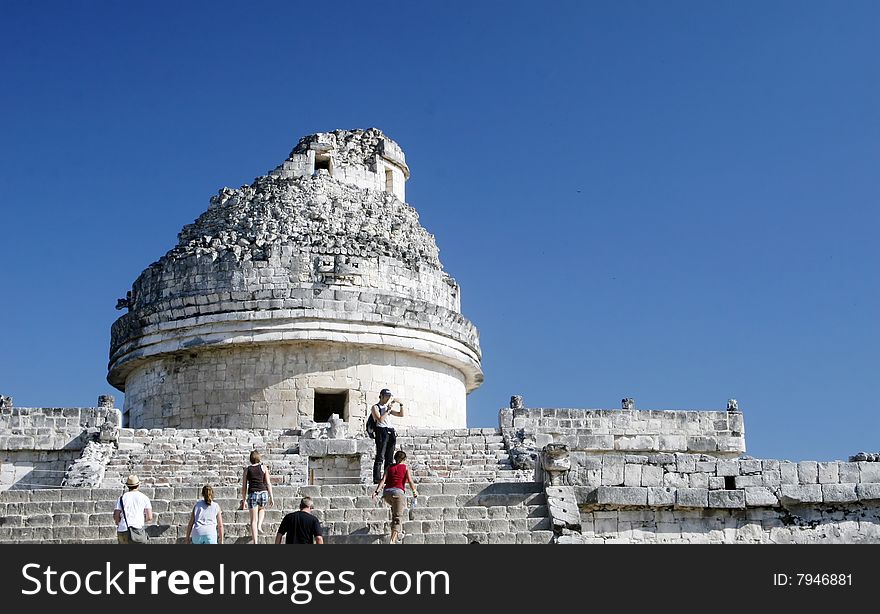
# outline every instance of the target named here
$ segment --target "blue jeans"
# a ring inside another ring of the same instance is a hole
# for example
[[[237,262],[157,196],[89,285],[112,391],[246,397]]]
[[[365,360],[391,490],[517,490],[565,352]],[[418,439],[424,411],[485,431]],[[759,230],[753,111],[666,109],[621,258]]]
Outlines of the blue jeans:
[[[380,427],[376,429],[376,453],[373,471],[373,477],[374,483],[378,484],[381,480],[386,468],[392,464],[396,445],[396,432],[392,429]]]

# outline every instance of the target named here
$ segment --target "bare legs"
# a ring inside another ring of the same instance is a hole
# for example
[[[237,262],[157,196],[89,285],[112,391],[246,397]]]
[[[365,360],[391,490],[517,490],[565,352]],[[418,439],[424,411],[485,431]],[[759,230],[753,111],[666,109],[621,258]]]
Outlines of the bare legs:
[[[256,506],[249,509],[250,521],[251,543],[255,545],[258,541],[259,530],[258,525],[262,520],[263,507]]]

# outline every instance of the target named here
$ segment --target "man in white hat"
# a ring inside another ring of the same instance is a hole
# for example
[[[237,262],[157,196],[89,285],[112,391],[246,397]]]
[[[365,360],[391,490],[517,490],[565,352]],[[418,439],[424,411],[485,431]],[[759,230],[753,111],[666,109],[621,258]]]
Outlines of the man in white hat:
[[[145,532],[145,524],[153,519],[150,499],[144,494],[138,490],[139,484],[139,478],[133,474],[128,476],[126,483],[128,490],[117,500],[113,516],[117,526],[117,540],[119,544],[146,543]]]

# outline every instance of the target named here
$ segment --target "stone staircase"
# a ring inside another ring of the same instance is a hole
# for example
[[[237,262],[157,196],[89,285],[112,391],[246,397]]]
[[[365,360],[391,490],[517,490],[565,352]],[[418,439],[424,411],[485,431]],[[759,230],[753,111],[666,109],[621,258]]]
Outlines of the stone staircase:
[[[118,449],[108,464],[100,486],[107,488],[115,488],[123,483],[129,474],[137,474],[144,485],[161,486],[181,486],[203,484],[234,486],[241,484],[243,468],[248,465],[250,452],[255,449],[261,452],[263,462],[269,467],[275,485],[305,484],[308,459],[296,454],[300,436],[287,431],[261,431],[218,429],[184,430],[141,430],[121,429]]]
[[[371,499],[372,484],[326,482],[320,486],[308,486],[309,458],[300,454],[300,432],[279,430],[187,429],[138,430],[121,429],[117,448],[105,466],[100,488],[59,488],[40,490],[11,490],[0,492],[0,543],[115,543],[115,530],[111,513],[128,474],[138,474],[143,492],[152,499],[155,518],[148,530],[156,543],[182,543],[192,507],[199,498],[202,484],[211,483],[215,489],[215,499],[223,509],[226,543],[249,543],[249,513],[238,509],[242,468],[247,465],[251,449],[259,450],[272,475],[276,506],[267,510],[261,543],[271,543],[283,515],[297,509],[302,496],[311,495],[328,543],[385,543],[390,535],[390,509],[382,501]],[[512,470],[502,437],[497,429],[410,430],[400,432],[397,448],[405,450],[420,492],[417,506],[408,509],[403,543],[549,543],[553,537],[547,504],[541,484],[533,483],[533,471]],[[359,452],[366,452],[371,465],[373,443],[367,439],[356,446]]]
[[[425,483],[472,482],[531,482],[534,478],[534,471],[516,470],[512,467],[499,430],[488,428],[478,429],[434,430],[407,430],[397,437],[397,447],[407,452],[407,463],[411,468],[417,482]]]
[[[476,543],[549,543],[553,535],[542,486],[529,482],[468,482],[421,483],[418,507],[409,509],[403,544]],[[45,490],[11,490],[0,492],[0,543],[114,543],[116,534],[111,512],[122,488],[68,488]],[[267,510],[265,522],[266,535],[261,537],[261,543],[271,543],[283,515],[298,508],[300,498],[305,495],[313,497],[316,515],[322,520],[326,543],[376,544],[388,542],[390,511],[387,505],[370,497],[373,485],[332,485],[328,486],[275,486],[275,507]],[[151,498],[155,517],[148,530],[155,543],[182,543],[192,507],[199,495],[198,486],[142,486],[143,492]],[[238,511],[239,492],[236,486],[220,486],[215,489],[216,500],[223,512],[227,543],[247,543],[249,539],[248,511]]]

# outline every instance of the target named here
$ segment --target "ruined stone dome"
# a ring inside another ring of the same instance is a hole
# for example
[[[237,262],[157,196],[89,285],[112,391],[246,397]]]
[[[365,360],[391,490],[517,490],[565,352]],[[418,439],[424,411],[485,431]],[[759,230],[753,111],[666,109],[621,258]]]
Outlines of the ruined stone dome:
[[[420,225],[417,212],[405,202],[405,182],[410,174],[401,148],[377,129],[323,132],[302,138],[286,160],[274,170],[237,189],[223,188],[210,201],[209,209],[180,231],[178,244],[139,276],[120,306],[130,310],[113,324],[108,381],[125,392],[128,409],[132,376],[156,358],[196,361],[199,352],[233,348],[278,347],[300,354],[309,346],[383,349],[424,358],[452,368],[468,393],[482,382],[478,335],[474,326],[460,314],[459,286],[442,268],[434,237]],[[133,401],[145,424],[173,426],[174,420],[150,420],[150,412],[189,416],[185,391],[160,400],[144,388]],[[238,399],[239,405],[264,402],[273,407],[273,399],[252,394]],[[188,420],[194,426],[220,426],[221,419]],[[304,402],[296,401],[300,418],[306,414]],[[290,413],[290,403],[280,402],[280,413]],[[401,361],[395,354],[385,360]]]

